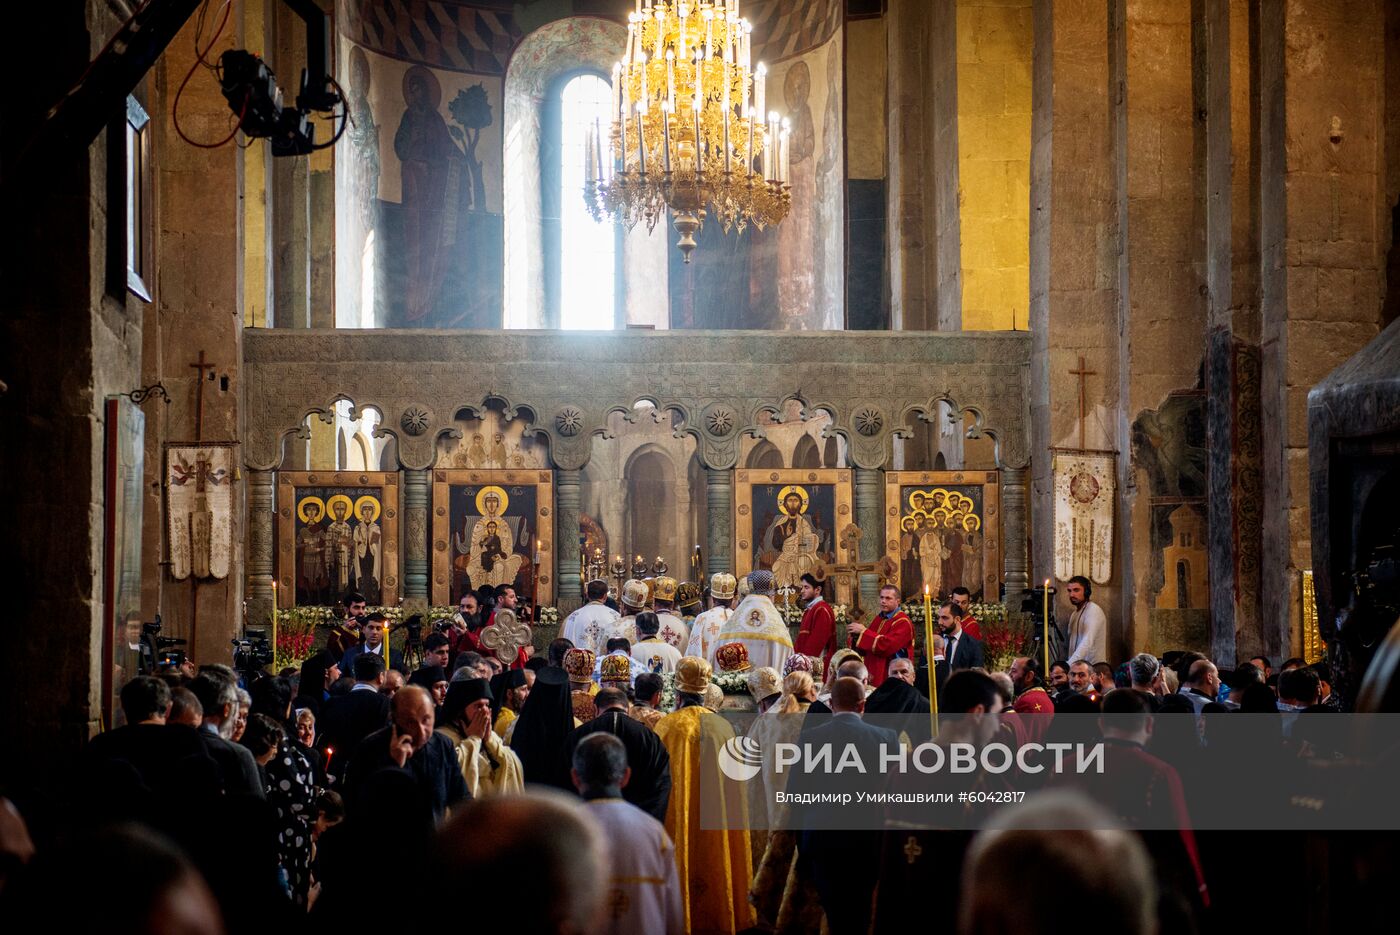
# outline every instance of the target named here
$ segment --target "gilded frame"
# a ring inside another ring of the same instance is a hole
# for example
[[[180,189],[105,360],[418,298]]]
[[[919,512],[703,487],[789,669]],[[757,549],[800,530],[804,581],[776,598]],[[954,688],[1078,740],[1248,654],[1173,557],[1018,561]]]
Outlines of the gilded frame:
[[[371,604],[386,606],[397,604],[402,590],[399,525],[400,515],[400,482],[398,472],[312,471],[282,471],[277,474],[276,503],[277,528],[276,605],[285,609],[297,606],[296,555],[298,491],[311,488],[377,489],[381,510],[378,519],[382,532],[382,563],[379,600],[370,600]],[[327,604],[332,605],[341,598],[334,596]]]
[[[432,559],[431,600],[434,605],[445,606],[453,603],[451,594],[453,575],[451,496],[452,488],[466,486],[533,487],[535,491],[535,535],[538,540],[534,602],[536,608],[553,606],[555,586],[554,498],[553,471],[536,468],[508,469],[451,469],[435,468],[432,472],[432,514],[431,537]]]
[[[753,468],[736,470],[734,477],[733,538],[736,576],[741,577],[754,570],[756,552],[753,534],[755,488],[773,485],[832,486],[835,515],[831,530],[831,548],[836,564],[846,560],[839,546],[841,531],[855,519],[853,509],[853,472],[849,469],[770,469]]]
[[[982,603],[997,603],[1000,599],[1000,587],[1003,575],[1002,562],[1002,522],[998,471],[969,470],[960,471],[888,471],[885,477],[885,528],[884,553],[893,563],[896,572],[890,583],[900,587],[904,595],[900,542],[902,533],[901,522],[905,515],[905,492],[907,488],[930,487],[981,487],[983,523],[980,528],[984,535],[982,579]]]

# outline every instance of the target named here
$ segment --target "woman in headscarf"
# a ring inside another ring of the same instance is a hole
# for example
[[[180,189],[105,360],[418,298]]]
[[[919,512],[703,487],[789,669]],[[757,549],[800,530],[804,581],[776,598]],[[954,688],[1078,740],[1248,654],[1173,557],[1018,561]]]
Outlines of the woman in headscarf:
[[[573,791],[567,752],[566,738],[575,725],[568,675],[561,669],[548,667],[540,670],[518,718],[510,729],[509,745],[522,762],[525,783],[554,786],[569,791]]]
[[[267,800],[276,810],[278,821],[278,851],[291,897],[296,905],[305,907],[310,886],[311,826],[316,818],[315,803],[316,799],[315,768],[299,742],[292,713],[290,684],[286,678],[263,678],[251,686],[252,712],[265,715],[285,726],[286,735],[265,768]]]

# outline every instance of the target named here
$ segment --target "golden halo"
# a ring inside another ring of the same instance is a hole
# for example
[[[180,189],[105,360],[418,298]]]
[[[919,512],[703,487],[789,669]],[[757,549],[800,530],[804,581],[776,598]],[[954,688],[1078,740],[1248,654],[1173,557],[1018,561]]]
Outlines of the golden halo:
[[[914,506],[914,496],[922,496],[927,500],[931,498],[929,492],[915,489],[908,496],[908,503],[911,509],[914,513],[923,512]]]
[[[479,515],[484,516],[488,515],[484,505],[485,496],[489,493],[493,493],[499,498],[500,506],[497,515],[503,517],[509,503],[509,497],[505,490],[499,486],[491,485],[482,488],[475,497],[475,504]]]
[[[306,513],[306,509],[309,505],[314,504],[320,508],[322,518],[327,515],[326,504],[320,497],[312,496],[306,496],[299,501],[297,507],[297,514],[303,523],[309,523]]]
[[[799,511],[800,515],[808,510],[809,498],[808,493],[804,487],[800,485],[787,485],[780,489],[776,501],[780,508],[784,506],[785,500],[790,493],[795,494],[801,499],[801,505]]]
[[[935,524],[946,526],[947,520],[949,513],[946,509],[940,507],[932,511],[930,518]],[[942,514],[942,520],[939,519],[939,514]]]
[[[927,492],[927,495],[931,501],[936,494],[942,494],[944,498],[944,505],[946,505],[950,497],[956,497],[957,493],[951,493],[944,488],[938,487]]]
[[[973,512],[975,504],[971,497],[959,495],[959,509],[965,512]]]
[[[946,526],[950,528],[961,528],[965,519],[965,514],[960,510],[956,510],[951,512],[947,518]]]
[[[375,497],[371,495],[364,495],[355,500],[354,505],[354,516],[361,519],[361,506],[367,502],[374,506],[373,515],[370,521],[374,522],[379,519],[381,511],[381,506],[379,500]]]
[[[968,514],[964,520],[964,528],[968,531],[976,531],[980,529],[981,521],[979,517],[975,514]]]
[[[901,529],[905,531],[912,531],[916,526],[917,522],[914,516],[912,515],[907,515],[900,521]]]
[[[347,520],[354,515],[352,502],[348,496],[343,494],[337,494],[328,498],[326,504],[327,514],[334,519],[334,515],[332,509],[336,504],[343,502],[346,508],[346,518]]]

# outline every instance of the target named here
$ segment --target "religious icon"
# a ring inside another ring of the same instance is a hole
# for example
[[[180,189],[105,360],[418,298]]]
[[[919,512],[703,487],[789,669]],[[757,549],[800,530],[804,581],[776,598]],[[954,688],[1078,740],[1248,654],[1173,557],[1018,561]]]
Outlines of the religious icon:
[[[396,472],[282,472],[279,476],[279,512],[278,597],[280,606],[331,606],[343,600],[348,591],[358,592],[371,605],[388,605],[397,599],[398,476]]]
[[[380,599],[380,586],[382,555],[382,530],[378,522],[381,510],[380,502],[374,497],[367,495],[355,500],[355,514],[361,520],[354,530],[353,538],[358,575],[358,590],[370,604],[378,604]]]
[[[997,473],[993,472],[908,472],[886,472],[887,495],[886,553],[890,566],[898,569],[898,583],[904,600],[921,599],[925,588],[936,599],[947,599],[954,587],[967,587],[974,602],[995,601],[999,595],[1000,571]]]
[[[836,530],[850,522],[850,472],[846,470],[752,470],[742,470],[736,473],[736,568],[740,575],[759,568],[773,571],[776,588],[797,587],[804,573],[824,574],[837,560]]]
[[[552,573],[546,558],[552,553],[552,474],[544,470],[434,469],[433,554],[433,601],[441,604],[456,603],[463,594],[487,586],[495,588],[510,584],[526,602],[542,607],[553,598]]]

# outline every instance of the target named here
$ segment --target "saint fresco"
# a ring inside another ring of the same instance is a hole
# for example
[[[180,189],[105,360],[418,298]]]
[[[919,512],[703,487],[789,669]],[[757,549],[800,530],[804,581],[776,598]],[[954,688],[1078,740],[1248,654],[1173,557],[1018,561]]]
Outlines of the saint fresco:
[[[967,587],[974,602],[997,601],[1000,573],[996,474],[992,472],[889,472],[886,479],[887,551],[898,569],[898,583],[904,600],[921,600],[926,588],[934,600],[947,599],[954,587]]]

